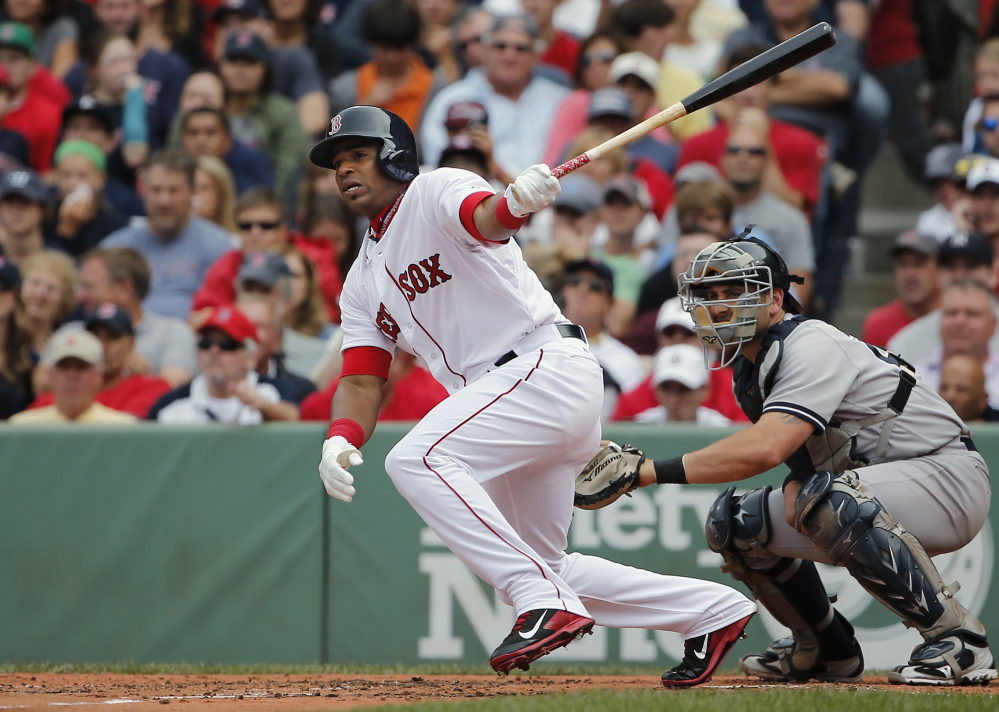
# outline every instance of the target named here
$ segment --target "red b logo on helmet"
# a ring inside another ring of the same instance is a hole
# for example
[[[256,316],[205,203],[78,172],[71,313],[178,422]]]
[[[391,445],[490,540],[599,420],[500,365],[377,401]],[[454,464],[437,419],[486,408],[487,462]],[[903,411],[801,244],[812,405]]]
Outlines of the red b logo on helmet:
[[[340,130],[341,126],[341,118],[338,113],[331,121],[330,135],[334,134]]]

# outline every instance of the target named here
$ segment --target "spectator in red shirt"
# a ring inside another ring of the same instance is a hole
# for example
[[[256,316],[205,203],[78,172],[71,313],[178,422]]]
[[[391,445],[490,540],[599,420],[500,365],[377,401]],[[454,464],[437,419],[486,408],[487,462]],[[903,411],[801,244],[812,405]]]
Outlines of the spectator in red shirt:
[[[328,312],[336,316],[330,319],[339,324],[339,312],[337,302],[343,284],[333,246],[328,240],[320,239],[314,240],[290,232],[284,219],[281,199],[271,188],[257,187],[248,190],[239,198],[236,209],[236,220],[241,239],[241,249],[226,253],[209,268],[201,288],[195,293],[189,322],[196,331],[211,308],[233,303],[237,295],[236,281],[245,256],[255,252],[279,252],[283,245],[290,242],[317,265],[322,296]]]
[[[934,310],[939,306],[940,296],[936,257],[939,245],[935,237],[920,234],[913,230],[898,234],[891,249],[895,289],[899,296],[892,301],[870,312],[863,325],[862,341],[885,348],[892,336],[914,320]]]
[[[681,146],[677,169],[693,162],[705,162],[720,169],[730,124],[734,122],[751,122],[765,130],[769,138],[769,153],[776,159],[764,179],[764,188],[810,216],[819,198],[822,171],[828,159],[827,146],[815,134],[794,125],[768,117],[766,113],[772,102],[773,80],[758,84],[716,104],[714,108],[719,122],[713,129],[687,138]],[[725,67],[726,71],[745,62],[761,53],[764,49],[756,45],[744,47],[733,52]]]
[[[129,372],[125,365],[134,357],[135,335],[131,319],[127,310],[111,302],[104,302],[85,316],[84,326],[101,341],[104,352],[103,367],[103,385],[97,395],[96,401],[107,407],[134,415],[140,419],[145,419],[151,408],[159,398],[171,389],[170,384],[161,378]],[[53,393],[49,392],[36,398],[29,408],[35,408],[51,405],[54,401]]]
[[[524,12],[533,17],[539,28],[539,39],[545,48],[539,52],[538,60],[540,64],[559,68],[564,72],[567,85],[571,86],[570,78],[575,76],[580,56],[580,41],[571,35],[553,26],[553,13],[562,0],[522,0],[521,4]]]
[[[418,364],[415,356],[397,349],[389,374],[382,408],[378,416],[378,421],[416,421],[421,419],[447,397],[447,391],[432,376],[429,372]],[[332,399],[340,378],[334,378],[327,387],[306,397],[301,404],[301,420],[321,421],[326,422],[330,420]]]
[[[10,79],[11,100],[9,109],[0,121],[2,128],[16,131],[22,134],[28,143],[30,166],[38,172],[47,172],[51,167],[52,159],[61,128],[61,120],[65,101],[61,103],[41,90],[34,76],[39,67],[34,59],[36,50],[33,32],[24,24],[13,22],[0,23],[0,64],[6,71]],[[65,99],[69,98],[67,91]]]

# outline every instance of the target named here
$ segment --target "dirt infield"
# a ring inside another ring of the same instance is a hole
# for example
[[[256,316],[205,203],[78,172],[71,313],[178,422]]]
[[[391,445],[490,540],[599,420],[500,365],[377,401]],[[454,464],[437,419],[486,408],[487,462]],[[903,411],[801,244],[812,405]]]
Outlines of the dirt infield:
[[[226,712],[251,708],[256,712],[281,712],[317,710],[344,710],[356,707],[485,697],[549,695],[591,689],[661,689],[657,676],[592,676],[578,677],[518,675],[501,678],[497,676],[315,675],[153,675],[17,673],[0,675],[0,709],[33,710],[56,706],[125,705],[127,712],[162,712],[164,703],[179,705],[187,712]],[[700,688],[751,688],[764,686],[746,677],[718,677]],[[836,687],[888,688],[913,691],[923,688],[888,686],[886,679],[871,676],[861,685],[841,685]],[[999,696],[999,684],[988,687],[963,687],[956,690]],[[940,691],[955,688],[925,688]]]

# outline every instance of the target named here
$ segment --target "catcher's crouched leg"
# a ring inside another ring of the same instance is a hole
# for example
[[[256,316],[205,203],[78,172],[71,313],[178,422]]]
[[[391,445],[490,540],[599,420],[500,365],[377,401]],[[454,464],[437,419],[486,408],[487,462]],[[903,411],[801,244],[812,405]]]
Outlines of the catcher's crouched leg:
[[[952,597],[958,586],[946,586],[934,564],[917,538],[897,523],[871,495],[853,471],[840,473],[818,472],[803,483],[795,503],[795,527],[808,533],[816,547],[827,553],[834,563],[843,565],[871,595],[902,618],[906,625],[917,628],[926,642],[914,648],[908,664],[895,669],[890,678],[894,683],[947,685],[986,684],[997,675],[983,624]]]
[[[726,559],[722,570],[746,584],[757,599],[782,624],[791,629],[793,637],[777,640],[764,652],[744,656],[739,663],[740,669],[749,674],[776,681],[796,681],[812,679],[841,682],[857,682],[863,679],[864,664],[861,651],[848,621],[832,608],[813,562],[777,556],[767,549],[772,532],[767,501],[773,487],[767,486],[738,496],[734,495],[735,487],[728,488],[713,504],[706,523],[706,536],[709,547]]]

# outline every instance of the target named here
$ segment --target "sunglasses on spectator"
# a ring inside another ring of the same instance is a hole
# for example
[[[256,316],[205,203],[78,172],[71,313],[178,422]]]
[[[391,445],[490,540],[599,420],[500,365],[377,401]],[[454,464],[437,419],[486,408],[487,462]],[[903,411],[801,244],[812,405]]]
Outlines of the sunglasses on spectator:
[[[602,51],[585,52],[582,57],[582,63],[584,67],[595,62],[610,63],[616,58],[617,54],[614,50],[606,50]]]
[[[478,44],[482,42],[483,35],[477,35],[461,41],[457,44],[459,51],[464,52],[470,45],[474,44]]]
[[[767,152],[765,148],[759,147],[749,147],[728,145],[725,150],[729,155],[737,155],[742,152],[745,152],[752,156],[764,156]]]
[[[990,116],[986,116],[981,119],[980,124],[982,129],[991,132],[995,131],[999,126],[999,117]]]
[[[509,48],[514,50],[518,53],[527,53],[532,50],[532,46],[528,44],[516,44],[504,42],[497,42],[492,45],[492,47],[499,51],[503,51]]]
[[[251,231],[256,226],[263,230],[274,230],[281,224],[280,221],[240,221],[236,224],[241,231]]]
[[[599,278],[592,278],[586,281],[581,275],[569,275],[566,279],[566,286],[577,286],[586,283],[590,290],[598,292],[609,292],[609,285],[607,281]]]
[[[209,350],[213,346],[218,346],[221,351],[232,352],[238,350],[244,346],[242,342],[227,336],[219,338],[213,338],[206,336],[201,336],[197,344],[199,349],[204,350]]]

